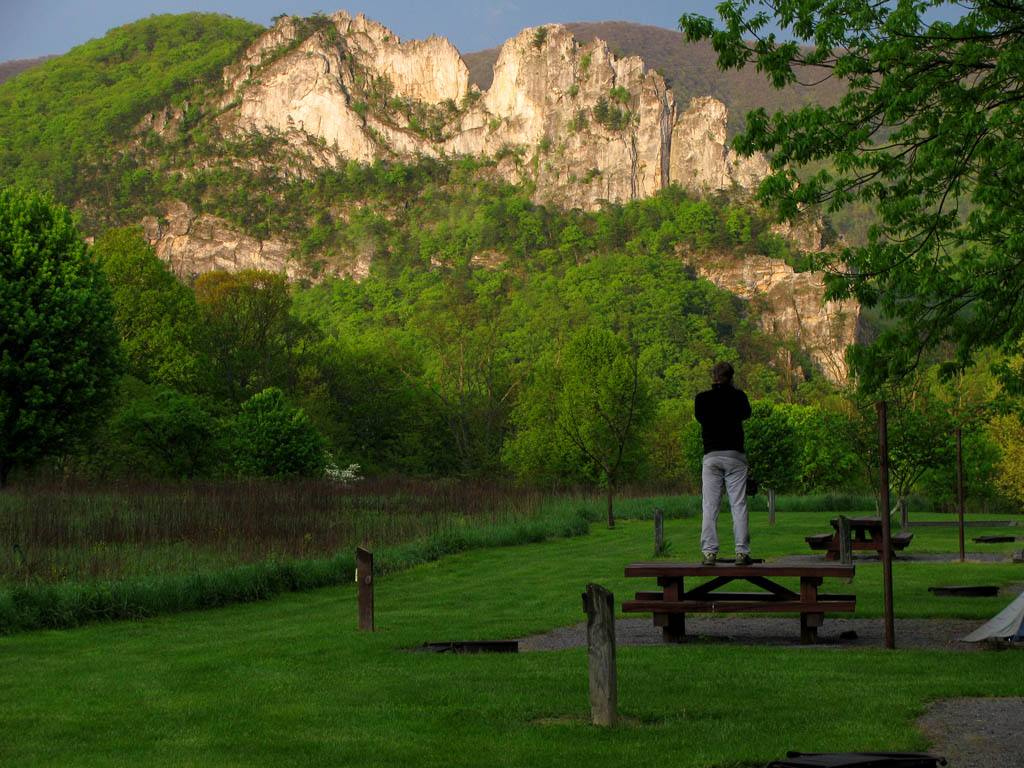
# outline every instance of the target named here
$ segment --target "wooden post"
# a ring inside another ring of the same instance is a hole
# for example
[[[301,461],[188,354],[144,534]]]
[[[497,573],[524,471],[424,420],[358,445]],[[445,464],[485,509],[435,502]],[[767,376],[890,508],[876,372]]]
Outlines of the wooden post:
[[[841,564],[852,565],[852,547],[850,521],[846,516],[840,515],[838,519],[839,555]]]
[[[583,595],[584,609],[587,615],[589,684],[592,724],[604,726],[614,726],[617,722],[617,685],[614,604],[613,593],[599,585],[590,583]]]
[[[372,552],[362,547],[356,547],[356,579],[358,586],[358,608],[359,620],[358,627],[360,631],[374,631],[374,612],[373,557]]]
[[[962,429],[959,425],[956,429],[957,467],[957,493],[958,515],[959,553],[959,558],[960,562],[965,562],[965,552],[964,515],[965,511],[964,496],[963,470],[962,451]]]
[[[769,517],[769,525],[774,526],[776,521],[775,516],[775,490],[772,488],[768,488],[767,491],[768,495]]]
[[[664,538],[663,533],[663,514],[660,508],[654,508],[654,552],[656,556],[662,554]]]
[[[880,469],[880,490],[882,514],[881,514],[883,542],[882,562],[883,568],[883,585],[886,649],[895,649],[891,547],[891,526],[889,488],[889,460],[887,438],[887,408],[885,400],[877,402]]]

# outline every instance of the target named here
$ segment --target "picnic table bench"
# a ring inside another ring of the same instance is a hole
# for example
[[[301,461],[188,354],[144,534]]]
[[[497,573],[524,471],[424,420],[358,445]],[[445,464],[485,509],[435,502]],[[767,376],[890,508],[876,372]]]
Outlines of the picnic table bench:
[[[636,592],[635,599],[622,602],[622,612],[652,613],[654,625],[661,627],[663,642],[681,642],[685,634],[685,614],[690,613],[759,613],[763,612],[796,613],[800,614],[800,636],[802,644],[814,643],[826,612],[852,612],[855,608],[855,594],[819,594],[818,589],[824,578],[852,579],[855,570],[853,565],[810,565],[754,564],[745,566],[727,565],[706,566],[698,563],[637,562],[626,566],[625,576],[656,578],[661,590]],[[761,590],[744,592],[724,592],[719,589],[736,580],[745,581]],[[787,577],[799,578],[799,593],[778,583],[777,579]],[[711,577],[709,581],[687,589],[684,585],[685,577]]]
[[[851,550],[876,550],[881,558],[883,551],[882,519],[878,517],[867,516],[847,517],[850,528]],[[805,537],[806,541],[812,550],[826,550],[825,560],[829,561],[838,560],[840,556],[840,528],[839,517],[829,521],[835,531],[831,533],[823,533]],[[895,552],[904,550],[913,539],[914,533],[909,532],[890,534],[890,549]]]

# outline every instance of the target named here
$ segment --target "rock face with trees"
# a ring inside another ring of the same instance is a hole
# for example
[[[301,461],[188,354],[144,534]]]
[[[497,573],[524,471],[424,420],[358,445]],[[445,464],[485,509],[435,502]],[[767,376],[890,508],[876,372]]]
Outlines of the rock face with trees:
[[[536,186],[535,199],[568,207],[595,208],[600,200],[618,202],[649,195],[673,183],[696,189],[750,188],[768,172],[765,158],[739,158],[725,146],[726,108],[710,96],[679,106],[659,73],[647,70],[639,57],[616,58],[599,38],[581,46],[562,24],[530,28],[503,44],[489,89],[482,92],[469,84],[469,70],[456,49],[444,38],[404,42],[387,28],[362,16],[338,11],[312,30],[285,16],[250,46],[240,62],[226,69],[222,119],[233,131],[281,134],[323,164],[352,159],[369,163],[376,159],[450,155],[503,156],[495,171],[510,182],[529,181]]]
[[[660,74],[647,70],[641,58],[614,55],[600,38],[580,45],[566,27],[555,25],[527,29],[505,43],[498,55],[489,87],[482,91],[470,83],[468,70],[458,51],[444,38],[404,42],[385,27],[364,17],[341,13],[307,19],[284,15],[223,72],[224,91],[216,104],[183,105],[147,115],[136,130],[171,138],[183,130],[189,112],[214,114],[219,132],[240,142],[262,142],[274,147],[245,160],[266,173],[307,177],[347,163],[394,164],[417,162],[419,158],[490,158],[483,174],[496,180],[523,185],[536,203],[563,209],[597,210],[604,204],[647,198],[673,185],[706,195],[727,190],[751,190],[769,170],[764,156],[741,158],[726,147],[727,109],[712,97],[693,98],[687,108],[679,105]],[[684,255],[703,277],[747,299],[757,297],[761,326],[809,350],[812,362],[834,383],[846,381],[845,349],[865,333],[855,302],[821,304],[822,282],[810,273],[795,271],[779,259],[709,259],[705,248]],[[161,203],[165,215],[144,217],[142,224],[158,255],[184,280],[211,270],[267,269],[297,279],[314,277],[306,265],[292,257],[299,245],[279,236],[256,237],[225,220],[176,200]],[[363,279],[369,274],[374,255],[361,251],[341,260],[327,259],[325,273]],[[801,249],[822,245],[822,228],[813,221],[797,238],[791,230],[780,234]],[[508,255],[481,250],[474,258],[487,262]]]

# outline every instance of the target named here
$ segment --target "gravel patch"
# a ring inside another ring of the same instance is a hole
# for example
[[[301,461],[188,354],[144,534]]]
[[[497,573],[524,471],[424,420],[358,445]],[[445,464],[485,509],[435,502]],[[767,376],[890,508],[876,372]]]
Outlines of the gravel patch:
[[[799,618],[704,618],[688,616],[686,620],[687,638],[681,645],[711,645],[715,644],[807,648],[861,649],[885,647],[885,629],[883,619],[828,618],[818,630],[818,641],[814,646],[802,645],[799,638]],[[983,623],[979,621],[926,619],[898,619],[893,622],[896,649],[919,649],[976,652],[986,651],[994,647],[985,643],[967,643],[960,640]],[[520,652],[548,651],[586,646],[586,621],[540,635],[518,639]],[[621,646],[647,646],[662,645],[661,629],[653,626],[650,619],[616,619],[616,645]]]
[[[1024,697],[1010,698],[958,698],[933,702],[928,712],[917,721],[917,728],[933,743],[928,753],[945,757],[951,768],[1019,768],[1024,762],[1024,729],[1020,728],[1024,720]]]

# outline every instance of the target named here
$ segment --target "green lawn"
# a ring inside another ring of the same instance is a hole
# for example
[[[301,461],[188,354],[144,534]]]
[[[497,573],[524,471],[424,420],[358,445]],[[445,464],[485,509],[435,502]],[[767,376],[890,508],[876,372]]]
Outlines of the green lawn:
[[[500,639],[530,634],[583,620],[580,593],[591,580],[605,585],[621,600],[641,585],[622,576],[627,562],[652,558],[652,524],[622,521],[614,531],[595,524],[589,536],[466,553],[377,579],[375,633],[357,633],[355,585],[281,597],[271,601],[137,622],[100,624],[70,631],[25,633],[0,639],[0,765],[393,766],[606,766],[668,764],[684,767],[762,765],[788,751],[927,750],[912,724],[930,700],[949,696],[1024,696],[1024,654],[706,646],[620,647],[618,653],[620,727],[609,730],[589,726],[585,649],[511,655],[456,656],[406,652],[426,641]],[[951,599],[931,596],[926,587],[938,584],[1009,584],[1024,580],[1024,566],[1005,564],[895,562],[896,615],[988,619],[1008,602],[1006,598]],[[771,530],[760,513],[752,521],[755,556],[809,553],[802,536],[827,530],[828,513],[785,513]],[[858,595],[857,617],[881,616],[880,565],[860,562],[851,589]],[[667,520],[672,559],[695,559],[699,520]],[[956,551],[955,529],[918,528],[909,552]],[[970,551],[1011,550],[1015,545],[969,545]],[[719,524],[727,535],[727,514]]]

